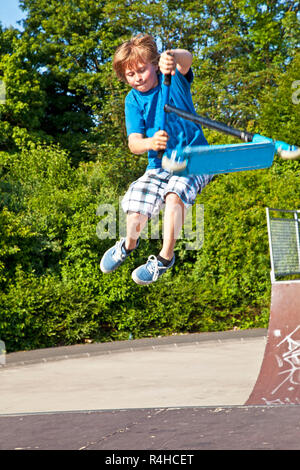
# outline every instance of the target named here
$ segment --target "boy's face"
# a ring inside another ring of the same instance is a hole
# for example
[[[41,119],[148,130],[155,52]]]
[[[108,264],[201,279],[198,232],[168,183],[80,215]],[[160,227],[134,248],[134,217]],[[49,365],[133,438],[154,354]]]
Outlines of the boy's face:
[[[157,74],[158,66],[154,66],[153,64],[149,63],[138,63],[135,67],[131,68],[125,68],[125,77],[129,85],[135,89],[141,92],[146,92],[158,85],[158,81]]]

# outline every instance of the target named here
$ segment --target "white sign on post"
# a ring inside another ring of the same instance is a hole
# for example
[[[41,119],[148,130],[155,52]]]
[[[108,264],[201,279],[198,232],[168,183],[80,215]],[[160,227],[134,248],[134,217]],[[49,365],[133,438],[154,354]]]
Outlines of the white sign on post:
[[[5,357],[6,353],[5,345],[4,341],[1,341],[0,339],[0,366],[3,365],[5,365],[6,355]]]

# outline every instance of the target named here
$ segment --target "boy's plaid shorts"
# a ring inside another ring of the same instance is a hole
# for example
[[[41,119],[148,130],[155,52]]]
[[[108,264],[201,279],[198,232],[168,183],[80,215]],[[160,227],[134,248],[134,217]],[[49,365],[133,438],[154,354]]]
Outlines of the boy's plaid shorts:
[[[198,175],[180,176],[174,175],[163,169],[148,170],[142,177],[131,184],[122,201],[122,207],[125,213],[130,212],[128,211],[144,214],[151,218],[159,213],[165,201],[165,196],[169,193],[176,193],[187,208],[194,204],[196,197],[212,179],[214,175]]]

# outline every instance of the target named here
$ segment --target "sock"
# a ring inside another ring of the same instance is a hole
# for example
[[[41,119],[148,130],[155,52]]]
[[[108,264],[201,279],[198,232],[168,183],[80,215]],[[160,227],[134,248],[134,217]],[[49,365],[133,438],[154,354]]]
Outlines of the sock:
[[[170,264],[172,260],[168,260],[164,258],[159,255],[157,257],[158,262],[159,261],[166,267]]]
[[[128,250],[126,247],[126,241],[124,244],[124,248],[127,255],[130,253],[137,247],[139,239],[138,239],[136,243],[136,244],[135,248]]]

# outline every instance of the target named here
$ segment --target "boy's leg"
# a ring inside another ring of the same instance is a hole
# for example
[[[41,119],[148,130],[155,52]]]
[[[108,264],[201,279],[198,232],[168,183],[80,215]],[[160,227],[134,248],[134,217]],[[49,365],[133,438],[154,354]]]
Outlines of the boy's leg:
[[[190,175],[187,177],[173,176],[169,182],[165,192],[165,205],[164,228],[164,233],[163,246],[159,256],[167,260],[172,260],[174,253],[174,247],[184,223],[185,218],[188,208],[193,205],[197,196],[213,178],[213,175]]]
[[[179,235],[184,223],[185,217],[187,210],[184,204],[178,195],[170,192],[166,196],[165,202],[164,225],[164,230],[163,245],[161,250],[159,256],[169,261],[173,260],[174,253],[174,249],[176,241]]]
[[[113,246],[105,252],[101,260],[100,265],[101,270],[105,273],[109,273],[115,270],[119,267],[138,245],[139,241],[139,236],[142,230],[147,222],[148,218],[147,216],[142,214],[132,212],[127,214],[127,232],[126,237],[122,238]]]
[[[165,198],[164,238],[163,242],[163,246],[158,257],[151,255],[146,263],[142,265],[133,271],[132,276],[133,280],[138,284],[145,285],[149,284],[155,281],[170,268],[172,267],[175,261],[174,248],[181,229],[183,225],[187,209],[192,206],[198,193],[212,180],[213,176],[209,175],[195,176],[197,175],[191,175],[187,177],[172,176],[169,180],[164,192]]]
[[[158,256],[156,257],[152,255],[148,259],[147,263],[139,267],[133,271],[132,276],[133,280],[138,284],[143,285],[149,284],[157,280],[168,269],[172,267],[175,261],[174,250],[175,244],[183,225],[186,212],[186,209],[184,204],[176,193],[167,193],[165,201],[164,228],[163,246]]]
[[[127,223],[126,240],[125,247],[128,251],[132,250],[136,247],[137,241],[143,229],[148,221],[148,216],[146,215],[134,212],[128,212],[127,217]]]
[[[122,238],[115,246],[110,248],[103,256],[100,265],[101,270],[106,273],[112,272],[119,267],[121,263],[125,260],[136,247],[139,242],[139,235],[145,226],[148,220],[153,214],[158,213],[160,208],[163,203],[164,189],[167,183],[160,177],[160,173],[165,171],[159,170],[152,170],[147,172],[141,177],[130,185],[122,201],[122,206],[123,210],[127,215],[127,223],[126,238]]]

